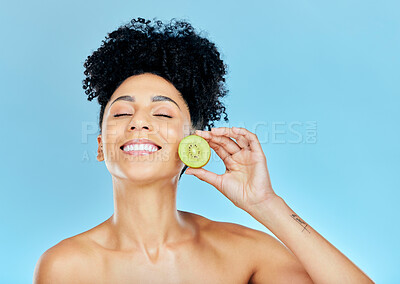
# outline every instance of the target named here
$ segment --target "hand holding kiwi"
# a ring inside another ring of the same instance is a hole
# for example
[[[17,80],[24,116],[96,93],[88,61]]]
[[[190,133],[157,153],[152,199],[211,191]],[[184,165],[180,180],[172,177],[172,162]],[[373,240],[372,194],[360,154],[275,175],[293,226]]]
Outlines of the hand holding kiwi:
[[[180,143],[178,152],[181,159],[186,165],[191,167],[186,170],[186,174],[193,175],[217,188],[223,194],[237,206],[248,212],[253,208],[255,204],[268,202],[277,196],[272,188],[267,166],[266,158],[256,135],[244,128],[233,128],[222,127],[218,128],[212,128],[211,131],[202,131],[196,130],[196,135],[190,135],[184,138]],[[201,168],[209,161],[211,153],[210,146],[222,160],[226,166],[226,170],[224,174],[217,174]]]

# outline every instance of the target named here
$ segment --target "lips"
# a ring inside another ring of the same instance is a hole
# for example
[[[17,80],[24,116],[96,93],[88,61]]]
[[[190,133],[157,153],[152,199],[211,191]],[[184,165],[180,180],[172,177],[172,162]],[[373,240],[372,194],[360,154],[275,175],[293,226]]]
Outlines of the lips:
[[[127,142],[120,146],[120,149],[123,150],[125,146],[137,144],[151,144],[155,146],[160,150],[162,147],[154,142],[148,139],[141,138],[139,139],[135,139],[127,141]]]

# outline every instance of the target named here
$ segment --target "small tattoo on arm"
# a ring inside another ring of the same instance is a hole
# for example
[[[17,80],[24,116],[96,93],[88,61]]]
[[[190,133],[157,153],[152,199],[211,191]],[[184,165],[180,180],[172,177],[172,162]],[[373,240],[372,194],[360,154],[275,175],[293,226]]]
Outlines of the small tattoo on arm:
[[[291,217],[299,224],[303,227],[302,233],[304,230],[307,231],[309,233],[310,233],[307,229],[308,224],[307,224],[302,220],[301,220],[299,216],[295,214],[292,214]]]

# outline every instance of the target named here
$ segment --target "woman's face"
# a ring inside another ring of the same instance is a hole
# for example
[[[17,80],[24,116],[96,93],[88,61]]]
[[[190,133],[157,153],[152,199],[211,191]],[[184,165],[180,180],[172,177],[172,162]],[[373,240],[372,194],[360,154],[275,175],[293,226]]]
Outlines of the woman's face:
[[[178,157],[178,143],[186,136],[192,133],[190,114],[187,106],[179,92],[170,82],[159,76],[149,73],[128,77],[115,91],[106,106],[103,117],[102,128],[102,134],[98,136],[99,150],[98,161],[104,160],[109,171],[115,177],[137,181],[149,181],[178,176],[184,165]],[[138,155],[143,144],[152,143],[158,146],[156,152]],[[146,139],[151,140],[146,142],[138,141],[131,141],[135,139]],[[133,142],[139,145],[123,147]]]

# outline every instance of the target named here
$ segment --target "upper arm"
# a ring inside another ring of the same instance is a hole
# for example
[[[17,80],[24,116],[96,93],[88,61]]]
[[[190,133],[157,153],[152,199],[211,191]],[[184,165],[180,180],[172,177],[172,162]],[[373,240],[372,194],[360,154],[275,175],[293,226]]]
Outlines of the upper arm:
[[[73,246],[71,244],[68,240],[65,240],[52,247],[43,253],[36,264],[34,273],[33,282],[34,284],[67,283],[77,283],[76,274],[76,263],[77,253],[73,250]]]
[[[306,284],[314,283],[296,256],[285,246],[275,238],[261,231],[255,231],[255,237],[256,241],[254,247],[255,264],[256,266],[250,282],[254,284],[259,283],[265,284],[266,283],[302,283]]]

